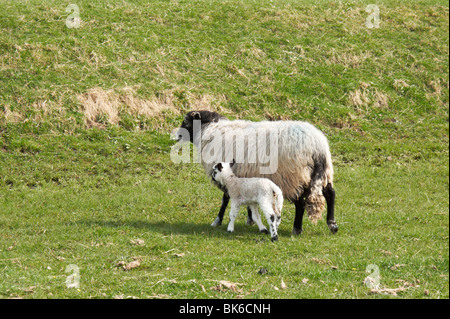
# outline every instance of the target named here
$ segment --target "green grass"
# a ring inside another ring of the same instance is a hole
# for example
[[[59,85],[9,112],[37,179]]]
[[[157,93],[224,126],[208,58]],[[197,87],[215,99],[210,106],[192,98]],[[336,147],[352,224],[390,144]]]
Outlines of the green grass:
[[[67,29],[65,6],[56,1],[0,1],[0,235],[0,297],[43,298],[317,298],[449,298],[448,44],[448,3],[444,1],[375,1],[380,8],[380,29],[368,29],[365,25],[367,1],[151,1],[124,2],[78,1],[82,23],[80,29]],[[175,164],[170,161],[170,131],[179,126],[185,111],[208,104],[231,118],[306,120],[320,127],[329,137],[335,168],[337,234],[332,235],[322,220],[316,227],[305,219],[303,235],[291,236],[295,207],[285,201],[278,242],[273,243],[254,226],[245,226],[245,211],[241,211],[234,234],[227,234],[225,226],[210,228],[220,205],[221,192],[212,186],[198,164]],[[94,123],[87,121],[88,112],[79,95],[103,92],[117,109],[119,121],[114,125],[111,113],[96,110]],[[369,264],[379,266],[381,288],[406,288],[396,296],[372,293],[364,284]],[[66,288],[67,266],[79,266],[80,288]],[[149,102],[163,106],[151,115],[138,114],[132,107]],[[126,271],[117,263],[136,260],[140,261],[139,267]],[[217,288],[221,279],[241,284],[235,289]],[[136,239],[144,240],[143,246],[132,243]],[[288,287],[280,290],[282,280]]]

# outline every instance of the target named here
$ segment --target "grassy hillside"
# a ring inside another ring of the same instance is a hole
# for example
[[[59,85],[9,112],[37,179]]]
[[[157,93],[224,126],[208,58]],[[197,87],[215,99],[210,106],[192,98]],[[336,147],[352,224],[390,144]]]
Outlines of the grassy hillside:
[[[449,169],[448,162],[449,124],[449,11],[447,1],[248,1],[78,1],[80,28],[68,28],[65,24],[71,13],[58,1],[0,1],[0,297],[47,298],[200,298],[449,298]],[[246,226],[243,210],[232,235],[226,233],[225,227],[210,228],[220,204],[221,192],[212,186],[198,164],[175,164],[170,161],[170,131],[179,126],[185,112],[194,109],[213,109],[231,118],[258,120],[292,119],[309,121],[324,131],[329,140],[335,166],[337,235],[331,235],[323,221],[314,226],[306,220],[302,236],[291,236],[294,206],[285,201],[279,242],[272,243],[254,227]],[[381,275],[380,288],[398,289],[396,293],[371,292],[363,283],[368,265],[377,265]],[[79,266],[80,288],[66,288],[66,268],[72,264]],[[379,6],[380,28],[368,28],[366,6],[374,2]],[[121,263],[135,260],[141,264],[125,272]],[[219,284],[221,279],[241,284],[230,288]]]

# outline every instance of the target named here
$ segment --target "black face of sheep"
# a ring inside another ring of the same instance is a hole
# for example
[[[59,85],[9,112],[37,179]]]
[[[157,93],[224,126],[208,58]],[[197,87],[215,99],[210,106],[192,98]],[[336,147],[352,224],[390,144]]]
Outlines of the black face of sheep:
[[[199,120],[202,126],[206,124],[219,121],[219,119],[224,119],[224,117],[215,112],[207,111],[189,111],[186,115],[179,129],[186,129],[189,134],[189,141],[193,143],[194,135],[194,120]],[[185,137],[179,133],[176,140],[182,141]]]

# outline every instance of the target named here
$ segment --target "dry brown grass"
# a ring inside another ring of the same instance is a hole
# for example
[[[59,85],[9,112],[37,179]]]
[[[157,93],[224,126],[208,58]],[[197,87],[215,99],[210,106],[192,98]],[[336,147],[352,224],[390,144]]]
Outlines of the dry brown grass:
[[[425,93],[425,97],[429,100],[433,100],[434,101],[440,105],[444,105],[446,103],[448,106],[448,101],[446,102],[444,97],[448,95],[449,85],[448,81],[443,81],[440,79],[433,79],[435,80],[430,80],[426,85],[428,90],[429,91]]]
[[[445,85],[442,85],[442,84],[440,79],[436,79],[429,82],[428,85],[432,90],[434,95],[440,96],[442,95]],[[447,85],[447,90],[448,88],[448,83]]]
[[[85,124],[89,127],[102,127],[105,123],[114,124],[118,124],[121,119],[121,114],[126,113],[136,116],[141,115],[147,118],[157,117],[162,112],[168,110],[177,112],[172,102],[172,96],[165,96],[148,100],[143,99],[136,97],[133,89],[129,88],[125,88],[119,94],[114,90],[105,90],[101,88],[92,88],[85,93],[78,95],[77,98],[81,104],[81,111],[85,118]]]
[[[179,97],[176,91],[167,91],[149,99],[138,98],[135,88],[131,87],[106,90],[96,87],[90,89],[86,92],[75,96],[80,105],[78,111],[84,116],[84,125],[88,128],[93,127],[104,128],[109,124],[118,125],[125,114],[129,115],[135,118],[139,117],[145,119],[163,119],[167,113],[175,115],[192,110],[205,110],[216,111],[222,114],[230,114],[230,111],[221,106],[226,99],[224,95],[218,96],[207,94],[196,94],[188,92],[183,92],[183,97]],[[19,98],[16,102],[22,107],[14,109],[7,103],[0,108],[0,121],[6,123],[17,123],[29,121],[38,123],[50,118],[67,119],[67,110],[64,97],[73,96],[73,91],[66,91],[59,94],[49,91],[44,98],[37,100],[31,104]],[[72,121],[72,117],[66,121]]]
[[[401,79],[395,79],[393,85],[396,90],[402,90],[400,89],[408,87],[410,86],[405,80]]]
[[[60,119],[64,119],[66,114],[65,110],[62,106],[63,104],[58,98],[58,101],[45,99],[34,101],[31,105],[26,103],[25,101],[19,100],[18,103],[21,107],[18,108],[18,110],[11,110],[10,106],[6,104],[3,108],[4,112],[0,111],[0,121],[7,123],[17,123],[30,121],[32,122],[39,123],[44,121],[51,117]],[[30,116],[29,114],[27,117],[27,113],[33,114]]]
[[[368,52],[365,52],[357,55],[350,53],[347,52],[343,53],[337,53],[337,52],[333,50],[331,57],[327,58],[325,62],[327,65],[336,64],[340,64],[344,66],[346,68],[356,68],[358,67],[372,55]]]
[[[379,108],[389,108],[389,97],[379,89],[371,87],[370,84],[364,82],[360,82],[359,88],[355,90],[348,93],[348,101],[349,105],[355,107],[358,112],[361,113],[364,111],[367,111],[369,106],[373,106]]]
[[[80,103],[80,112],[84,115],[86,127],[102,127],[106,124],[118,125],[123,114],[128,114],[135,117],[140,116],[148,119],[155,118],[159,118],[168,111],[174,114],[179,114],[187,109],[192,110],[205,110],[220,111],[224,113],[230,113],[220,106],[225,97],[215,97],[208,94],[198,95],[187,93],[183,104],[180,103],[174,92],[167,92],[151,99],[144,99],[137,97],[134,88],[128,87],[119,90],[105,90],[101,88],[92,88],[85,93],[77,95],[77,98]]]
[[[4,112],[0,112],[0,120],[4,119],[5,122],[10,123],[17,123],[23,121],[24,118],[23,115],[10,109],[9,105],[4,105]]]
[[[365,90],[357,89],[354,91],[349,92],[348,98],[350,105],[352,105],[358,108],[362,106],[367,106],[370,102],[370,100],[367,95]]]

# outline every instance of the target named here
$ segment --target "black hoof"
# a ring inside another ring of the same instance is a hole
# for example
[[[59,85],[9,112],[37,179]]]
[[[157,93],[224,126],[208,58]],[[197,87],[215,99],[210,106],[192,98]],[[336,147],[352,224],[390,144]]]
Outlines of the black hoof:
[[[271,238],[271,240],[272,242],[277,241],[278,241],[278,236],[277,235]]]
[[[330,230],[333,234],[337,233],[338,229],[338,227],[335,221],[328,221],[328,223],[327,223]]]
[[[266,229],[264,229],[260,231],[261,233],[266,234],[270,234],[270,232]]]
[[[301,227],[300,229],[294,227],[292,233],[294,235],[300,235],[302,232],[303,231]]]

